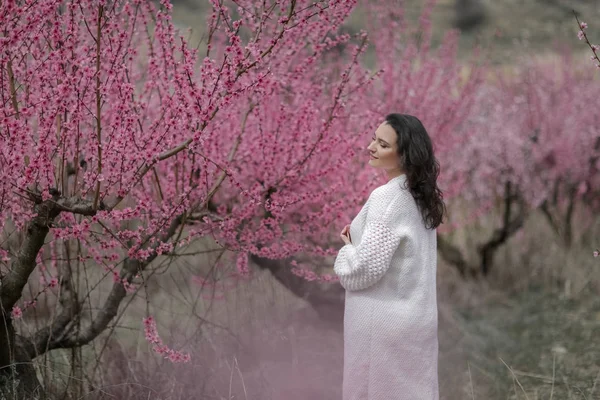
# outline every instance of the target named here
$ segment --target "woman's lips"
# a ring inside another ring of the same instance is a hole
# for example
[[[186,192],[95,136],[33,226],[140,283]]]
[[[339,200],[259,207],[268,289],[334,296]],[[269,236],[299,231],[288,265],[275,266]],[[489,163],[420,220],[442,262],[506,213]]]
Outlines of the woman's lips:
[[[374,156],[370,154],[370,159],[377,159],[377,157],[374,157]]]

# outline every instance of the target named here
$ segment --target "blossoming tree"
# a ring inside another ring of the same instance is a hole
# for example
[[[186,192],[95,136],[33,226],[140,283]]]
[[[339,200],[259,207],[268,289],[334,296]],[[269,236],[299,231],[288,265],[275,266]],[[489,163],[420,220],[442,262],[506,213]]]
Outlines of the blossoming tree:
[[[347,115],[345,110],[372,79],[356,61],[364,48],[365,36],[336,35],[337,28],[354,7],[354,0],[315,1],[279,0],[270,2],[238,1],[229,6],[220,0],[212,0],[213,10],[206,27],[206,52],[201,54],[175,33],[167,0],[157,10],[149,1],[46,1],[7,1],[0,4],[0,19],[3,30],[0,45],[2,120],[0,131],[0,255],[1,278],[0,365],[4,395],[17,385],[20,392],[37,389],[28,361],[53,349],[79,347],[95,339],[116,316],[122,300],[145,280],[159,259],[174,255],[197,238],[210,235],[236,259],[240,275],[246,273],[249,254],[264,258],[280,258],[300,252],[325,254],[329,251],[321,245],[325,227],[353,197],[333,201],[342,181],[329,186],[332,171],[348,163],[356,142],[339,134],[352,125],[351,138],[365,126],[359,115]],[[53,296],[58,306],[42,328],[28,335],[16,331],[14,320],[25,316],[40,296]],[[93,307],[87,306],[90,292],[79,292],[74,278],[81,270],[102,269],[112,282],[110,291]],[[189,357],[162,344],[151,316],[145,319],[146,333],[156,351],[175,361],[186,361]],[[327,50],[345,43],[352,51],[324,70],[316,69]],[[336,144],[340,151],[329,158],[322,155]],[[329,203],[324,209],[315,205]]]

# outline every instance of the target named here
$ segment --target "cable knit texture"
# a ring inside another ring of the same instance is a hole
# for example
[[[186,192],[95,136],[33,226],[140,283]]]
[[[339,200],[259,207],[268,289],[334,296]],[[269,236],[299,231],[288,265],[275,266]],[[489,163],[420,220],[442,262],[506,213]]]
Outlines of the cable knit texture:
[[[386,184],[374,190],[361,210],[351,223],[350,232],[352,243],[342,247],[335,261],[334,270],[346,292],[344,323],[344,363],[343,400],[438,400],[437,368],[438,356],[436,278],[436,231],[426,229],[415,201],[406,186],[406,176],[402,175],[392,179]]]

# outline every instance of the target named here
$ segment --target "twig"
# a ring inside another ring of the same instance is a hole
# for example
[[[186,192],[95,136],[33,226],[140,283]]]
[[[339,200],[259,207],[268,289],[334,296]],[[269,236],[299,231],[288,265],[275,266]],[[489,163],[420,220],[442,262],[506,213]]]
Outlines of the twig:
[[[470,383],[471,389],[471,395],[473,400],[475,399],[472,378],[470,367],[470,363],[466,363],[468,364],[468,370]]]
[[[597,67],[600,68],[600,59],[597,52],[595,47],[591,44],[583,28],[581,23],[578,18],[576,13],[575,10],[572,10],[578,24],[578,26],[585,40],[585,41],[592,51],[594,55],[592,59],[594,60],[594,59],[598,62]]]
[[[100,82],[100,73],[101,33],[101,25],[103,13],[103,5],[100,5],[98,11],[97,30],[96,53],[96,109],[97,131],[97,146],[98,154],[97,171],[98,177],[93,206],[95,210],[97,207],[100,194],[100,183],[99,177],[102,172],[102,147],[101,132],[102,128],[101,123],[101,105]]]
[[[245,385],[244,378],[243,380],[243,375],[239,367],[239,365],[236,357],[234,355],[234,363],[240,377],[242,383],[242,387],[244,391],[245,399],[247,400],[247,391]]]
[[[500,361],[508,368],[512,375],[514,379],[524,393],[526,399],[529,400],[529,398],[525,390],[518,379],[517,378],[512,368],[500,357],[499,356]]]
[[[551,400],[553,399],[554,384],[555,378],[555,367],[556,353],[553,353],[553,370],[552,381],[552,385],[550,399]]]
[[[599,370],[597,375],[595,379],[592,387],[590,391],[590,397],[592,396],[595,390],[597,382],[600,377],[600,370]]]

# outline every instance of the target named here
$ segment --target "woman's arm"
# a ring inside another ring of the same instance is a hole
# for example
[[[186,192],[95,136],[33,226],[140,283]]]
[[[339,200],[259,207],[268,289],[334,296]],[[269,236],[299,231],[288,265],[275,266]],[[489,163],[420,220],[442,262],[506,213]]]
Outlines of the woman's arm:
[[[339,252],[334,265],[334,270],[340,279],[341,285],[347,290],[352,291],[365,289],[376,283],[389,269],[392,257],[400,242],[400,236],[394,232],[385,224],[379,221],[367,221],[365,228],[360,244],[357,246],[350,244],[345,245]]]

